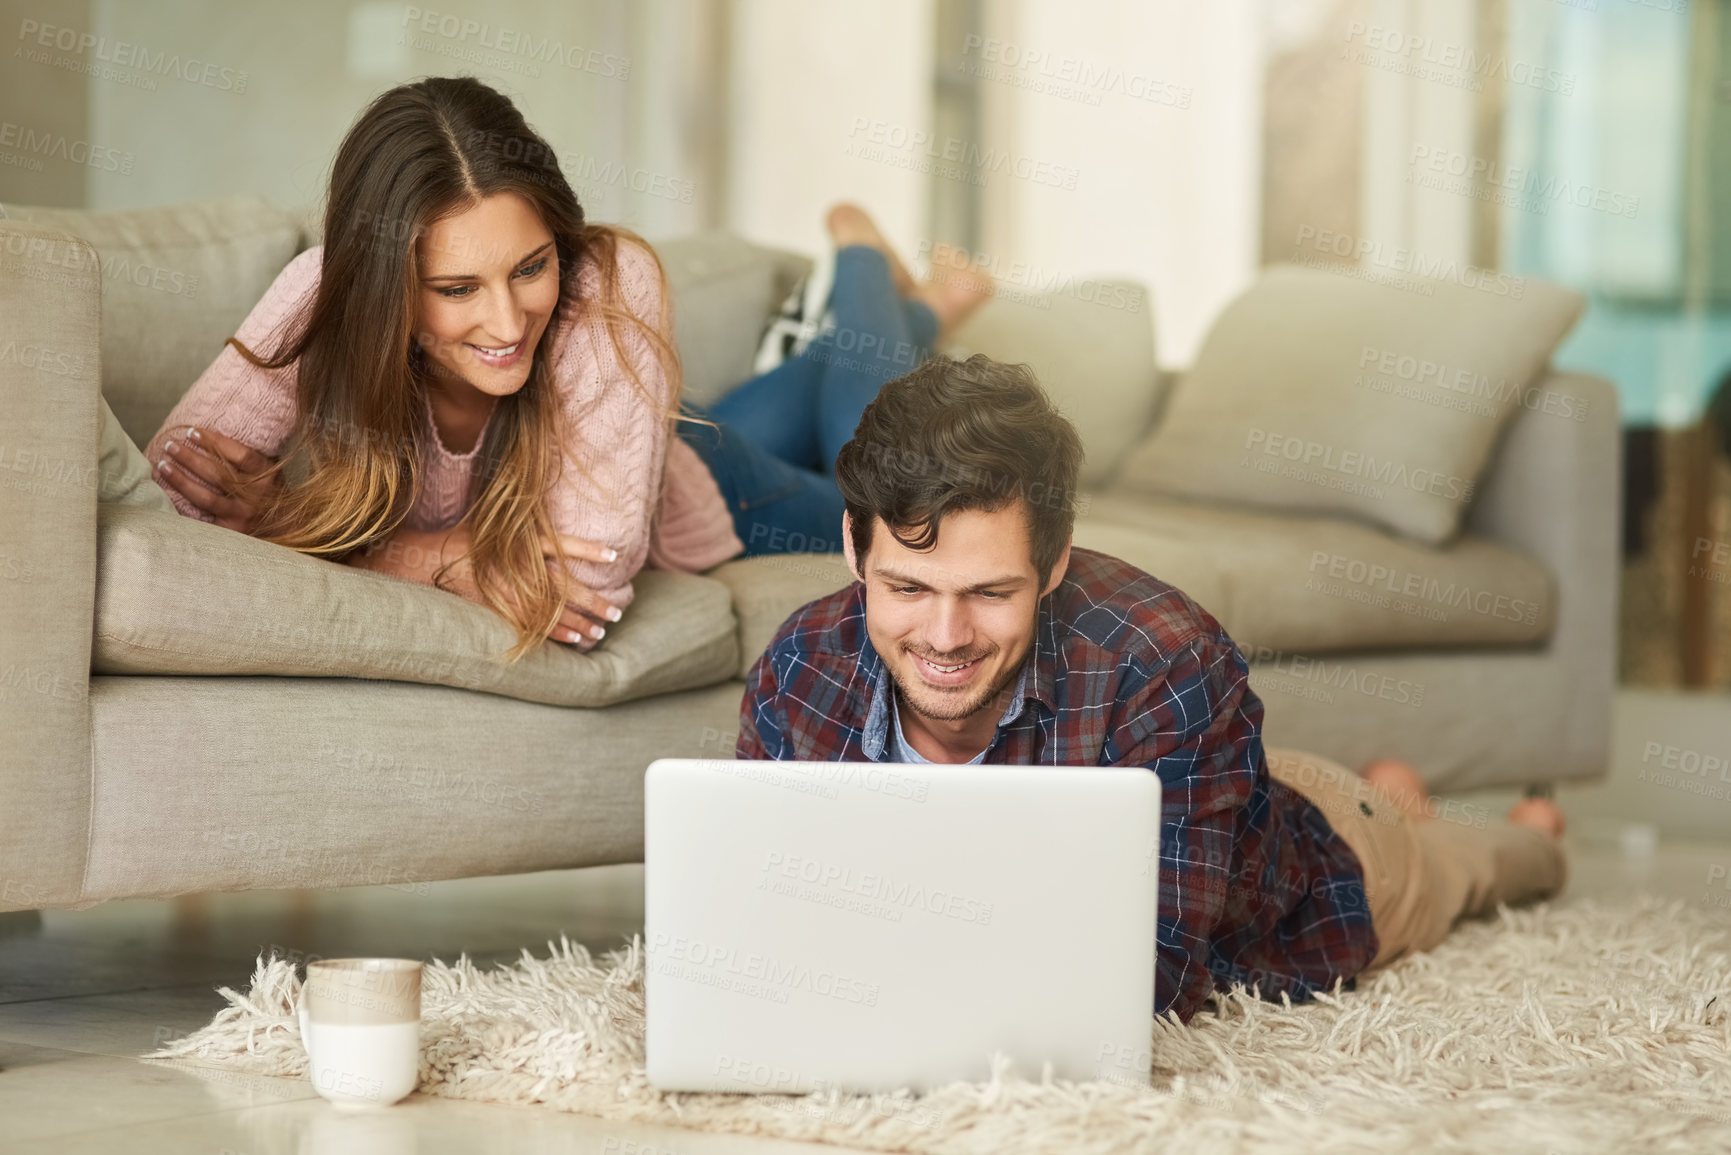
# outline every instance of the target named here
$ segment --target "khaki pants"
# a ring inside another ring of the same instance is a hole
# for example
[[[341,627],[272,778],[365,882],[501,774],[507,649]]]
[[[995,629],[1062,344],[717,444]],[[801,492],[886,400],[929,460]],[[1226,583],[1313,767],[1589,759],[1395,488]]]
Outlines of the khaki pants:
[[[1406,955],[1431,949],[1445,938],[1456,919],[1493,913],[1498,903],[1517,904],[1559,893],[1568,875],[1561,846],[1538,831],[1481,813],[1452,817],[1447,814],[1414,822],[1380,789],[1330,760],[1297,751],[1267,748],[1270,774],[1314,803],[1359,860],[1365,874],[1366,896],[1380,948],[1369,969],[1384,966]]]

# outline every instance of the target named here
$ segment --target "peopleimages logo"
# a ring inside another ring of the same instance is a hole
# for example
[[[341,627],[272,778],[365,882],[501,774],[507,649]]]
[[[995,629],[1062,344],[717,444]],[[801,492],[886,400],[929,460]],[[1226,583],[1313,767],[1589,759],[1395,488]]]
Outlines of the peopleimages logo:
[[[967,74],[1002,81],[1017,87],[1098,105],[1104,92],[1115,92],[1133,99],[1188,110],[1194,94],[1191,88],[1161,80],[1146,72],[1099,64],[1084,58],[1057,54],[971,33],[964,40],[962,70]],[[968,59],[977,57],[981,63],[970,65]]]
[[[135,154],[49,132],[42,132],[7,121],[0,121],[0,148],[17,148],[30,156],[50,158],[100,170],[128,175],[132,173],[135,161]]]
[[[965,922],[983,925],[990,923],[995,905],[976,898],[902,879],[893,879],[885,875],[812,858],[770,851],[760,869],[764,876],[759,883],[759,888],[785,894],[787,888],[774,885],[777,879],[859,899],[879,906],[883,913],[896,915],[889,921],[900,921],[900,911],[915,909]]]
[[[938,137],[925,130],[856,115],[851,123],[845,155],[887,162],[896,157],[921,164],[951,165],[972,183],[979,183],[990,175],[1008,175],[1034,183],[1074,191],[1080,178],[1077,168],[953,137]]]
[[[1489,198],[1515,207],[1542,212],[1552,203],[1563,202],[1587,209],[1630,218],[1637,216],[1640,198],[1592,184],[1550,175],[1542,176],[1529,167],[1505,166],[1499,162],[1445,148],[1416,143],[1409,154],[1409,165],[1415,170],[1408,178],[1418,186],[1477,196],[1480,183],[1495,195]]]
[[[163,51],[152,52],[147,46],[26,19],[21,21],[17,38],[30,47],[52,49],[112,66],[132,69],[224,91],[245,93],[250,78],[247,72]],[[29,59],[41,63],[57,63],[32,54]]]
[[[1466,609],[1481,615],[1531,626],[1538,623],[1540,606],[1534,602],[1474,586],[1468,582],[1444,581],[1425,574],[1402,570],[1396,567],[1318,550],[1311,555],[1307,583],[1331,580],[1435,610]],[[1445,615],[1432,620],[1447,620]],[[1402,608],[1397,604],[1387,608]]]
[[[1384,68],[1398,61],[1400,66],[1392,70],[1411,73],[1419,78],[1453,82],[1457,86],[1479,92],[1486,78],[1563,95],[1572,95],[1577,81],[1573,74],[1518,59],[1512,60],[1504,53],[1482,53],[1470,46],[1407,33],[1379,25],[1353,21],[1348,27],[1346,38],[1348,46],[1361,40],[1365,50],[1358,55],[1358,62]]]
[[[1501,413],[1503,406],[1511,404],[1577,421],[1585,420],[1588,410],[1587,401],[1553,390],[1519,385],[1506,378],[1495,379],[1467,368],[1451,366],[1412,354],[1364,345],[1358,367],[1413,386],[1431,386],[1486,405],[1470,411],[1493,417]]]
[[[658,973],[704,982],[693,975],[691,967],[740,979],[782,996],[771,1001],[785,1002],[787,992],[799,991],[869,1007],[876,1006],[880,993],[880,985],[821,967],[779,959],[773,956],[657,932],[648,945],[649,958]]]
[[[553,64],[611,79],[628,80],[631,64],[630,58],[596,50],[519,30],[413,6],[406,6],[401,24],[405,30],[437,36],[463,46],[468,45],[539,64]],[[539,76],[538,69],[529,75]]]
[[[1428,280],[1445,280],[1486,294],[1518,300],[1524,297],[1526,282],[1524,277],[1487,269],[1454,259],[1434,256],[1419,250],[1385,244],[1379,241],[1304,224],[1300,226],[1294,244],[1297,250],[1311,249],[1320,255],[1368,264],[1393,274],[1412,274]]]
[[[1247,431],[1245,450],[1287,462],[1303,470],[1317,470],[1353,480],[1356,487],[1340,486],[1354,492],[1362,489],[1367,496],[1382,496],[1369,484],[1357,486],[1358,481],[1426,493],[1461,502],[1471,500],[1474,481],[1424,468],[1410,468],[1404,463],[1355,450],[1343,450],[1317,441],[1280,434],[1253,427]]]

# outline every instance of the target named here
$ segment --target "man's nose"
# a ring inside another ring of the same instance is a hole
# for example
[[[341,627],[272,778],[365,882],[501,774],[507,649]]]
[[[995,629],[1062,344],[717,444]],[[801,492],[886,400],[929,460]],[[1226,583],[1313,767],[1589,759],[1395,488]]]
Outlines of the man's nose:
[[[971,643],[973,634],[970,615],[959,599],[940,598],[936,600],[934,615],[927,628],[927,644],[935,651],[942,654],[952,654],[966,649]]]

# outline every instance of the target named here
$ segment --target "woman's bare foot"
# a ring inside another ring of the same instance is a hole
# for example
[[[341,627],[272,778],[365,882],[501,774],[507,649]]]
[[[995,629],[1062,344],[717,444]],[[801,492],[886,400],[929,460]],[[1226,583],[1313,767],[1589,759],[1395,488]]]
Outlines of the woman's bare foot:
[[[894,285],[898,294],[904,297],[914,296],[918,286],[909,270],[902,262],[866,212],[858,206],[851,203],[842,203],[832,207],[826,217],[826,227],[837,249],[854,245],[863,245],[876,249],[884,254],[888,261]]]
[[[1411,765],[1397,759],[1383,758],[1370,761],[1360,772],[1360,776],[1383,790],[1398,807],[1413,821],[1428,821],[1432,816],[1428,808],[1430,796],[1422,776]]]
[[[932,247],[929,278],[910,295],[930,307],[938,320],[940,343],[995,293],[995,281],[975,267],[966,252],[946,243]]]
[[[1565,830],[1565,822],[1559,807],[1549,798],[1525,798],[1515,804],[1506,817],[1509,822],[1534,828],[1554,840],[1560,839]]]

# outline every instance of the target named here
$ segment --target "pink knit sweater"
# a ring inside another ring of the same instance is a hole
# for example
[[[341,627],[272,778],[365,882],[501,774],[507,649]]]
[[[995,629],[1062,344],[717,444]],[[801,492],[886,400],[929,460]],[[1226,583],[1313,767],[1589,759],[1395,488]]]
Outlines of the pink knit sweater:
[[[556,530],[617,549],[615,563],[570,562],[575,578],[623,608],[634,597],[630,579],[646,564],[688,572],[706,569],[743,551],[721,494],[706,466],[670,429],[655,408],[668,400],[669,383],[647,343],[638,333],[624,333],[621,344],[653,402],[636,388],[619,364],[601,322],[580,316],[542,337],[551,343],[553,374],[566,421],[580,441],[572,453],[592,478],[568,466],[547,499]],[[162,459],[164,442],[184,436],[187,425],[210,427],[271,457],[278,456],[296,425],[295,367],[272,371],[256,367],[227,345],[182,398],[145,451],[153,467]],[[468,454],[449,453],[437,435],[429,405],[423,402],[422,485],[406,522],[411,529],[432,530],[454,526],[479,494],[476,459],[481,441]],[[321,273],[319,247],[292,259],[235,334],[238,340],[259,355],[274,349],[276,326],[310,304]],[[652,256],[640,246],[622,241],[617,251],[622,302],[635,314],[654,324],[662,309],[660,280]],[[580,300],[597,296],[599,270],[588,260],[580,272]],[[172,496],[182,515],[213,520],[177,495]]]

